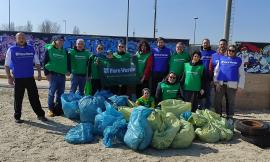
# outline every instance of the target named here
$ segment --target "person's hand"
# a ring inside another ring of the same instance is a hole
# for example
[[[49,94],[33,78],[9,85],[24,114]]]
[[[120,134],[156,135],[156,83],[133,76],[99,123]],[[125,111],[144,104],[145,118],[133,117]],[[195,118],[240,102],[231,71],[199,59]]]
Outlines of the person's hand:
[[[237,88],[237,93],[241,94],[243,91],[243,89],[241,88]]]
[[[145,77],[144,74],[140,81],[142,84],[145,79]]]
[[[49,75],[46,75],[46,79],[49,81],[51,81],[51,74],[47,74]]]
[[[8,76],[8,84],[13,85],[14,85],[14,78],[12,76]]]
[[[68,72],[67,71],[66,76],[70,76],[70,72]]]
[[[216,91],[219,92],[221,91],[221,87],[220,84],[216,84]]]
[[[38,81],[41,81],[42,79],[42,77],[40,73],[37,78]]]
[[[204,94],[204,90],[202,88],[200,91],[201,96],[202,95]]]

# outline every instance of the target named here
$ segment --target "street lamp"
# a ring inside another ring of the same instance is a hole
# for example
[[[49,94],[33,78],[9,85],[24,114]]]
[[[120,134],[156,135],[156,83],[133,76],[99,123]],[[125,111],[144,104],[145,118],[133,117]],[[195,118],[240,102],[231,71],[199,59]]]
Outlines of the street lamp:
[[[197,21],[198,17],[194,17],[193,20],[194,18],[194,40],[193,44],[195,45],[196,37],[196,29]]]
[[[156,20],[157,6],[157,0],[155,0],[154,11],[154,30],[153,37],[156,38],[156,31],[157,33],[156,28]]]
[[[128,52],[128,39],[129,25],[129,0],[128,0],[127,13],[127,29],[126,33],[127,31],[126,36],[126,52]]]
[[[64,26],[65,28],[64,27],[65,31],[65,35],[66,33],[66,20],[62,20],[64,21]]]
[[[9,32],[11,29],[10,16],[10,0],[9,1]]]

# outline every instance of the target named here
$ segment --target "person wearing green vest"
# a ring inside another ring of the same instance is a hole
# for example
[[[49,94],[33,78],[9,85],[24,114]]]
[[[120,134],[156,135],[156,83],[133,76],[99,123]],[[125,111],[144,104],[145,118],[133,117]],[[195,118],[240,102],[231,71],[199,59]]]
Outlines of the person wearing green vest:
[[[150,108],[154,108],[155,106],[155,102],[153,97],[151,96],[149,95],[151,95],[150,90],[149,88],[144,88],[142,91],[142,95],[144,96],[141,96],[141,97],[137,99],[136,104],[137,106],[141,106],[139,105],[144,106]]]
[[[66,78],[65,75],[70,75],[69,71],[70,67],[69,62],[70,64],[69,58],[67,53],[63,47],[64,40],[64,36],[58,35],[52,38],[53,41],[52,44],[48,44],[45,46],[46,50],[44,62],[44,72],[46,77],[49,82],[48,103],[48,109],[49,107],[48,115],[49,117],[53,117],[56,115],[62,115],[63,113],[61,103],[61,96],[64,92],[65,88],[65,82]],[[56,103],[54,102],[55,96],[56,93]]]
[[[169,63],[169,67],[170,71],[175,73],[177,76],[177,77],[181,78],[182,75],[184,70],[184,63],[188,62],[190,61],[190,57],[188,53],[184,52],[184,44],[182,42],[178,42],[176,45],[176,52],[171,55]]]
[[[130,61],[131,57],[130,54],[125,51],[125,45],[123,43],[119,43],[118,46],[117,50],[114,54],[113,52],[113,59],[124,60],[122,61],[127,60],[129,59]],[[112,86],[111,89],[112,93],[119,95],[126,95],[127,91],[127,85],[115,85],[117,86]]]
[[[200,59],[201,57],[201,53],[198,51],[194,51],[196,52],[193,52],[191,61],[189,63],[185,63],[184,66],[184,71],[180,82],[183,86],[184,94],[184,100],[187,102],[191,102],[192,106],[192,112],[195,112],[198,108],[198,99],[203,97],[205,90],[204,91],[206,81],[206,77],[205,73],[206,73],[205,69]]]
[[[71,75],[72,73],[71,82],[71,87],[70,92],[74,93],[78,90],[76,89],[79,88],[79,93],[82,97],[84,94],[84,89],[86,81],[87,65],[87,64],[90,54],[84,47],[85,45],[85,43],[83,39],[78,39],[77,38],[75,47],[69,51],[70,58],[71,64]]]
[[[177,77],[175,73],[174,72],[170,72],[165,78],[162,82],[159,82],[157,87],[155,97],[156,101],[156,105],[157,104],[162,101],[168,99],[178,99],[182,98],[181,93],[180,84],[181,83],[177,82]]]
[[[144,40],[142,41],[140,41],[138,45],[138,50],[136,54],[135,54],[137,65],[137,72],[140,79],[140,84],[137,84],[136,87],[136,95],[138,98],[141,94],[143,88],[149,88],[149,81],[151,73],[152,67],[153,56],[151,55],[150,46],[148,42]]]

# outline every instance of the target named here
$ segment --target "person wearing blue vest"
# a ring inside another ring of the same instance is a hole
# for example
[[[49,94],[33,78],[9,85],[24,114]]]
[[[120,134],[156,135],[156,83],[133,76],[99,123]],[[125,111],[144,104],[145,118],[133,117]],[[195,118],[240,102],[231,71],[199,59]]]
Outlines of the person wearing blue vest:
[[[204,66],[206,72],[206,76],[205,99],[201,106],[208,109],[211,107],[211,83],[209,67],[210,61],[212,57],[213,54],[217,52],[213,50],[212,51],[210,44],[210,40],[206,38],[204,39],[203,39],[201,48],[200,53],[201,51],[201,60]]]
[[[48,103],[49,112],[48,110],[48,116],[52,117],[63,114],[61,103],[61,96],[64,92],[65,88],[65,83],[66,79],[65,75],[70,75],[70,67],[71,69],[70,62],[70,58],[67,53],[63,47],[64,39],[64,37],[60,35],[55,35],[57,36],[53,36],[52,40],[53,40],[51,44],[47,44],[45,47],[47,50],[45,54],[44,63],[44,72],[46,77],[49,82]],[[55,98],[55,93],[56,95],[56,102],[54,102]]]
[[[38,81],[42,80],[40,66],[40,62],[38,57],[35,52],[33,46],[27,45],[24,33],[16,33],[16,45],[10,47],[7,51],[5,61],[5,69],[7,76],[9,85],[14,85],[14,111],[15,109],[14,117],[16,123],[22,123],[21,117],[22,103],[25,91],[27,88],[28,97],[32,108],[37,116],[38,119],[42,121],[47,121],[46,116],[45,118],[45,113],[42,108],[40,103],[38,91],[34,77],[34,73],[33,62],[36,65],[38,73]],[[12,70],[12,74],[10,73],[10,69]]]
[[[154,93],[151,95],[155,95],[156,91],[156,88],[159,82],[161,82],[168,73],[169,69],[169,62],[171,53],[170,49],[165,46],[165,39],[161,37],[160,36],[157,40],[157,48],[154,48],[152,51],[153,60],[152,67],[152,88],[151,92]]]
[[[216,87],[216,92],[217,92],[216,96],[215,109],[218,114],[222,115],[221,109],[222,109],[221,105],[224,94],[227,93],[228,101],[228,110],[226,111],[226,115],[228,119],[232,119],[233,115],[234,115],[234,111],[236,92],[244,88],[245,80],[245,75],[244,66],[242,62],[241,58],[236,56],[236,46],[232,45],[230,45],[227,52],[227,56],[220,56],[214,72],[214,80]]]

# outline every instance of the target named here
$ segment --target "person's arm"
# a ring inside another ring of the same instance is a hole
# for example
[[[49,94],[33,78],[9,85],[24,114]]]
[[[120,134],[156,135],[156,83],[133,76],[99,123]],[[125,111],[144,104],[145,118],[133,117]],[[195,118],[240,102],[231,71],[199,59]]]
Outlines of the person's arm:
[[[156,89],[155,97],[157,105],[161,100],[162,102],[162,94],[161,83],[162,82],[158,83],[158,85]]]
[[[213,81],[213,77],[214,73],[213,70],[212,57],[211,58],[209,64],[209,80],[210,82]]]
[[[144,77],[143,75],[144,79],[145,80],[149,80],[152,68],[153,61],[153,57],[151,54],[147,60],[146,65],[144,72]]]
[[[14,79],[12,75],[11,74],[10,70],[10,66],[12,62],[11,57],[11,52],[9,48],[6,54],[5,63],[5,71],[7,76],[8,82],[10,85],[14,85]]]
[[[87,72],[88,70],[87,76],[88,78],[87,79],[91,78],[92,68],[92,64],[94,59],[94,55],[90,55],[88,61],[87,65],[88,63],[88,68]]]
[[[46,76],[50,74],[50,72],[46,69],[45,65],[49,62],[49,54],[48,50],[46,50],[45,55],[44,62],[43,60],[43,65],[44,75]]]
[[[244,66],[244,62],[242,62],[241,66],[239,68],[239,77],[238,88],[244,89],[245,81],[245,73]]]
[[[71,73],[71,54],[70,53],[66,51],[67,57],[67,73]]]

